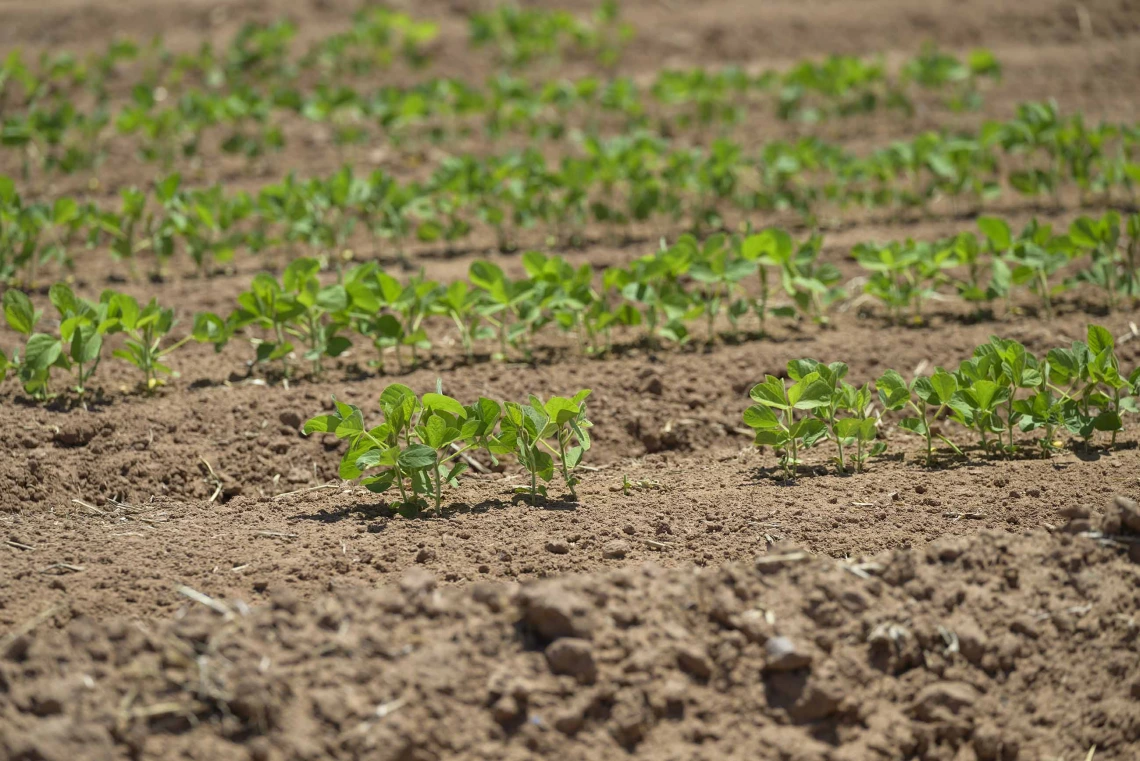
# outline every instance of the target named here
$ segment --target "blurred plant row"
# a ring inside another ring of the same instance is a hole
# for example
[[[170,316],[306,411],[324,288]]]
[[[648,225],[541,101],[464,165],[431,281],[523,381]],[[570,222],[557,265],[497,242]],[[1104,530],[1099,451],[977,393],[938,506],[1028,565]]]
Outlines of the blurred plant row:
[[[210,134],[223,152],[254,157],[285,147],[280,114],[293,114],[331,127],[334,143],[341,146],[374,140],[381,135],[396,144],[425,137],[436,143],[480,130],[492,140],[507,134],[525,134],[533,138],[562,139],[577,129],[590,133],[608,125],[621,132],[649,129],[663,135],[694,127],[726,128],[743,122],[751,109],[774,99],[778,118],[810,122],[888,108],[907,115],[915,111],[914,94],[926,90],[940,93],[952,109],[974,108],[980,104],[980,82],[999,75],[1000,67],[989,53],[978,50],[965,61],[929,48],[890,75],[883,63],[836,55],[821,63],[805,62],[783,72],[769,71],[753,77],[741,69],[664,71],[643,91],[630,77],[557,79],[534,83],[510,73],[495,75],[481,88],[454,78],[437,78],[406,86],[390,85],[365,93],[333,75],[317,84],[296,81],[272,86],[241,83],[227,88],[183,87],[177,98],[164,86],[137,83],[116,106],[104,102],[85,111],[72,99],[32,78],[18,58],[10,58],[0,74],[0,103],[11,83],[24,83],[25,107],[7,109],[0,125],[0,146],[19,151],[25,179],[33,168],[69,173],[94,168],[105,159],[116,136],[129,139],[142,159],[171,167],[177,160],[198,155]]]
[[[1083,202],[1135,199],[1140,170],[1136,155],[1140,129],[1124,125],[1086,125],[1080,114],[1063,118],[1052,104],[1023,104],[1014,120],[987,123],[974,135],[926,133],[861,156],[815,139],[770,142],[751,155],[733,141],[717,140],[708,148],[679,148],[644,134],[611,139],[585,138],[577,154],[551,162],[535,149],[489,157],[459,156],[444,159],[426,180],[403,182],[380,170],[363,177],[345,168],[328,177],[303,180],[290,176],[255,193],[227,192],[217,185],[201,189],[184,187],[178,173],[159,180],[152,189],[125,188],[117,209],[65,196],[50,203],[25,201],[13,180],[0,174],[0,279],[32,284],[40,266],[73,267],[76,248],[106,247],[133,269],[140,259],[158,276],[178,252],[185,252],[201,272],[231,260],[240,249],[255,253],[284,243],[324,256],[340,256],[358,232],[390,242],[401,260],[410,241],[454,243],[481,232],[493,234],[499,250],[514,250],[527,230],[542,228],[550,243],[583,244],[588,225],[599,225],[612,236],[628,235],[634,223],[681,223],[695,232],[729,228],[729,220],[758,212],[795,210],[811,224],[831,210],[854,206],[889,209],[927,208],[941,198],[976,211],[1009,189],[1026,198],[1050,198],[1059,204],[1063,188],[1075,186]]]

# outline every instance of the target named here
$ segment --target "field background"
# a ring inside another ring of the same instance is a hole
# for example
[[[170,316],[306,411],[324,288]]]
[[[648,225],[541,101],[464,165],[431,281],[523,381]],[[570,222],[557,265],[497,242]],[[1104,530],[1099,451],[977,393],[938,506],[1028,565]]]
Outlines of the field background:
[[[846,361],[859,384],[885,371],[954,364],[995,333],[1039,352],[1081,338],[1090,319],[1125,337],[1140,309],[1101,314],[1078,292],[1045,321],[1029,305],[988,323],[965,320],[959,306],[936,304],[923,327],[895,327],[852,308],[829,327],[784,323],[766,340],[648,353],[634,344],[610,359],[584,360],[556,338],[535,364],[463,363],[454,335],[441,334],[425,367],[395,378],[422,393],[441,383],[452,397],[513,399],[590,389],[595,438],[578,501],[535,510],[513,498],[518,470],[469,477],[441,517],[400,518],[372,495],[334,482],[340,452],[331,443],[298,434],[299,422],[323,410],[331,395],[369,409],[391,377],[353,371],[349,356],[318,382],[270,383],[247,367],[248,347],[236,341],[222,352],[189,343],[172,357],[179,376],[151,399],[128,392],[131,376],[108,363],[100,369],[108,400],[85,412],[25,404],[10,380],[0,390],[0,537],[34,549],[0,548],[0,629],[25,650],[0,666],[0,731],[11,758],[505,758],[568,757],[858,759],[1078,759],[1100,742],[1096,759],[1133,759],[1140,750],[1136,567],[1090,541],[1050,536],[1076,504],[1105,508],[1116,494],[1140,499],[1140,453],[1130,432],[1116,450],[925,469],[917,463],[921,442],[892,427],[889,454],[853,478],[823,473],[827,453],[808,453],[821,472],[788,484],[771,478],[776,456],[756,450],[739,420],[750,386],[797,356]],[[1004,67],[978,113],[920,109],[911,119],[883,112],[806,127],[760,114],[732,132],[745,145],[808,133],[860,151],[929,129],[1009,118],[1019,102],[1055,98],[1063,113],[1082,111],[1088,121],[1140,121],[1140,5],[1130,0],[763,0],[625,0],[621,12],[637,31],[617,71],[648,80],[660,69],[734,64],[760,71],[834,53],[905,58],[929,40],[954,53],[988,46]],[[164,37],[173,49],[227,41],[243,23],[287,16],[299,24],[301,44],[346,26],[356,3],[265,0],[101,3],[11,0],[0,5],[0,50],[101,50],[111,36]],[[322,126],[296,120],[284,152],[255,162],[206,156],[187,180],[249,190],[287,175],[331,174],[343,163],[415,178],[448,151],[499,152],[526,141],[474,139],[409,155],[377,143],[337,152]],[[558,578],[557,599],[618,600],[651,634],[608,623],[595,636],[605,676],[589,690],[548,675],[534,643],[511,633],[528,604],[510,584]],[[755,662],[721,663],[713,599],[733,587],[740,605],[762,598],[827,664],[832,709],[818,716],[803,685],[758,683]],[[76,291],[92,298],[108,285],[176,307],[187,330],[194,310],[228,311],[255,272],[279,267],[289,252],[271,252],[204,279],[188,268],[160,283],[136,282],[105,255],[78,263]],[[889,618],[931,633],[951,611],[990,633],[976,664],[937,663],[898,645],[891,665],[862,672],[843,668],[856,640]],[[823,256],[854,277],[848,252],[859,240],[931,239],[974,227],[946,204],[927,214],[851,212],[829,222]],[[466,16],[479,2],[423,0],[389,5],[441,24],[430,73],[480,82],[494,70],[487,54],[468,51]],[[834,564],[892,551],[886,570],[911,567],[911,576],[824,621],[799,602],[834,600],[864,580]],[[476,237],[459,248],[412,246],[411,261],[445,282],[482,257],[521,274],[519,255],[490,251],[493,240]],[[571,263],[626,264],[683,231],[657,225],[618,245],[591,227],[585,247],[560,251]],[[652,664],[637,678],[610,677],[690,628],[711,668]],[[115,706],[180,701],[200,674],[189,663],[194,653],[217,660],[218,694],[151,718]],[[125,152],[106,163],[89,198],[113,204],[120,187],[153,181],[155,169]],[[1006,195],[993,208],[1017,227],[1034,216],[1063,228],[1082,211],[1071,196],[1060,209]],[[580,704],[581,731],[538,730],[499,704],[530,694],[531,717]],[[791,548],[824,556],[772,576],[734,578],[754,557]],[[225,622],[175,590],[182,585],[256,614]],[[85,180],[54,176],[20,187],[30,197],[83,191]],[[392,260],[383,241],[353,239],[357,259]],[[946,683],[975,683],[965,709],[961,695],[921,692]],[[669,710],[697,673],[683,718],[668,724]],[[1064,626],[1038,613],[1090,605]],[[1140,340],[1117,348],[1124,368],[1140,362]],[[546,76],[588,74],[592,64],[572,60]],[[801,227],[792,216],[759,215],[752,224]],[[1015,608],[1037,635],[1008,630]],[[84,569],[64,576],[42,571],[57,562]],[[76,674],[95,674],[97,687],[75,687]],[[588,14],[593,4],[568,0],[558,6]],[[622,478],[654,484],[625,495]],[[375,707],[400,700],[387,722]],[[415,72],[395,70],[391,82],[413,81]],[[60,710],[34,710],[59,693]],[[16,333],[3,329],[0,346],[15,345]],[[261,653],[281,667],[258,671]],[[1019,666],[984,665],[987,655]]]

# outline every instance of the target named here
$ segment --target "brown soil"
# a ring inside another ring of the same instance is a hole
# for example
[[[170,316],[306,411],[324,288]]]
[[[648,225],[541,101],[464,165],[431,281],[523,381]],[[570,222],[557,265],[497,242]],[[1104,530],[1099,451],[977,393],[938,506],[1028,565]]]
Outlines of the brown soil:
[[[84,409],[33,406],[9,380],[0,389],[0,667],[0,758],[402,759],[647,758],[981,761],[1023,759],[1130,759],[1140,757],[1139,585],[1134,537],[1114,517],[1113,496],[1140,498],[1140,449],[1132,432],[1114,450],[1074,448],[1050,459],[943,461],[926,469],[919,441],[888,425],[889,450],[861,475],[836,476],[823,450],[809,452],[810,471],[793,484],[780,481],[773,454],[754,449],[739,420],[751,385],[797,356],[846,361],[858,383],[885,371],[955,363],[995,332],[1039,352],[1081,337],[1089,320],[1125,336],[1140,310],[1103,315],[1092,292],[1068,297],[1049,322],[1024,298],[1011,313],[978,322],[954,302],[934,302],[923,328],[888,327],[874,306],[851,302],[829,328],[782,324],[769,336],[649,354],[631,334],[608,360],[582,360],[572,344],[547,331],[535,364],[463,363],[454,334],[440,331],[424,368],[387,377],[367,368],[373,350],[361,345],[318,380],[284,384],[248,369],[251,349],[236,342],[221,353],[189,344],[172,357],[180,376],[149,398],[117,361],[100,367],[101,395]],[[1016,101],[1049,97],[1094,119],[1140,119],[1140,12],[1127,0],[1087,2],[1088,36],[1071,2],[669,2],[626,0],[625,15],[639,30],[622,72],[644,77],[663,66],[733,63],[760,68],[833,52],[908,55],[926,38],[957,50],[990,45],[1007,68],[981,113],[957,118],[964,124],[1010,115]],[[466,478],[439,515],[397,516],[372,494],[334,481],[341,449],[297,431],[335,395],[373,412],[379,391],[393,379],[427,392],[439,378],[454,397],[522,398],[591,388],[595,441],[579,499],[532,507],[514,495],[517,468]],[[175,47],[227,39],[242,21],[291,14],[307,39],[343,27],[350,3],[249,2],[153,4],[135,0],[89,9],[73,1],[19,2],[0,7],[0,49],[100,48],[113,32],[146,37],[161,30]],[[76,287],[89,297],[111,284],[179,309],[227,311],[253,272],[282,265],[281,252],[206,279],[177,272],[163,283],[117,283],[125,271],[96,251],[81,257]],[[832,222],[824,256],[855,277],[846,253],[856,240],[943,236],[974,225],[948,207],[925,219],[854,212]],[[197,178],[249,188],[287,173],[331,172],[343,160],[298,124],[288,152],[259,168],[208,161]],[[464,51],[466,1],[404,4],[443,25],[433,75],[486,76],[489,60]],[[820,134],[860,149],[942,123],[929,113],[910,122],[881,116],[822,126]],[[614,245],[600,229],[567,258],[599,266],[628,261],[678,230],[645,228],[633,244]],[[480,256],[518,272],[518,257],[487,252],[488,239],[459,251],[416,250],[413,257],[435,278],[457,278]],[[155,167],[132,164],[126,153],[101,172],[103,202],[116,186],[152,180]],[[1063,226],[1080,211],[1073,197],[1060,212],[1004,199],[998,207],[1019,224],[1036,212]],[[800,131],[761,114],[738,138],[764,140]],[[1140,340],[1119,347],[1126,368],[1140,363]],[[385,257],[383,245],[361,240],[360,257]],[[1082,524],[1086,502],[1111,516]],[[561,74],[588,74],[588,64],[574,61]],[[485,140],[462,150],[501,151]]]
[[[896,550],[854,565],[776,546],[756,559],[698,571],[645,564],[527,584],[478,583],[440,590],[432,573],[413,568],[395,585],[374,589],[333,590],[307,605],[287,583],[271,586],[266,604],[196,603],[156,626],[78,615],[63,630],[40,629],[6,639],[0,674],[0,719],[6,726],[0,745],[8,758],[417,759],[643,758],[648,759],[778,758],[803,760],[1080,758],[1092,746],[1100,759],[1131,759],[1140,741],[1140,669],[1136,657],[1140,601],[1140,566],[1091,539],[987,532],[975,538],[940,539],[924,548]],[[60,621],[75,613],[60,605],[45,614]]]

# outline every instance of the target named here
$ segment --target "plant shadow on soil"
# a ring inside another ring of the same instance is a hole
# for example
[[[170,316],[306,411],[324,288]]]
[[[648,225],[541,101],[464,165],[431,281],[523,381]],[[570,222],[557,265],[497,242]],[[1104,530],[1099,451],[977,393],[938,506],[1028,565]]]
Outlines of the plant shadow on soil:
[[[385,501],[369,504],[356,504],[335,510],[321,509],[314,513],[301,513],[288,516],[287,521],[310,521],[331,524],[355,517],[366,520],[389,519],[399,516],[409,520],[428,521],[441,519],[446,520],[458,515],[483,514],[516,506],[548,511],[576,511],[580,504],[572,498],[561,498],[557,499],[541,498],[537,505],[532,504],[528,494],[513,494],[510,499],[487,499],[474,504],[454,502],[442,507],[438,512],[430,506],[422,507],[412,506],[401,509]]]
[[[1056,471],[1065,470],[1073,466],[1073,462],[1059,462],[1041,455],[1040,451],[1026,448],[1009,456],[983,452],[979,446],[962,447],[963,455],[937,453],[935,462],[927,465],[920,456],[911,462],[911,466],[926,472],[947,472],[967,468],[986,468],[999,467],[1004,463],[1049,460]],[[828,476],[849,477],[863,474],[852,471],[840,471],[832,465],[800,465],[795,478],[788,478],[783,467],[777,464],[753,468],[741,485],[748,486],[757,486],[761,484],[775,484],[779,486],[794,486],[802,479]],[[1096,462],[1113,453],[1134,450],[1140,447],[1140,441],[1124,441],[1113,445],[1087,447],[1077,442],[1057,451],[1058,454],[1070,453],[1082,462]],[[905,452],[878,455],[864,469],[863,473],[873,469],[875,463],[894,463],[902,466],[906,461]]]

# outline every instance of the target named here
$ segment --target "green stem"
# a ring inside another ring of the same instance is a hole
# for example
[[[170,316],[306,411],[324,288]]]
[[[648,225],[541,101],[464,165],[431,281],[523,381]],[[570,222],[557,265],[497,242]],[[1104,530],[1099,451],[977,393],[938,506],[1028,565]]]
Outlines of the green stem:
[[[278,346],[282,346],[285,342],[285,337],[283,331],[283,325],[278,321],[273,322]],[[283,355],[282,358],[282,362],[284,375],[287,379],[290,373],[290,369],[287,356]]]
[[[566,485],[569,490],[572,497],[576,499],[577,495],[573,485],[573,483],[566,465],[565,446],[562,433],[560,430],[558,437],[560,465]]]
[[[404,476],[400,467],[397,463],[394,467],[396,474],[396,480],[401,496],[401,504],[409,504],[407,493],[404,484]]]
[[[164,356],[174,351],[192,339],[193,335],[187,335],[182,339],[162,350],[155,353],[154,356],[156,359],[160,359]]]
[[[924,400],[921,407],[921,413],[922,417],[927,449],[927,466],[931,467],[933,464],[932,434],[929,421],[927,405]]]
[[[441,515],[441,503],[442,477],[438,464],[435,470],[435,506],[437,515]]]
[[[1009,443],[1008,448],[1011,455],[1015,447],[1014,437],[1013,414],[1013,408],[1014,396],[1012,392],[1007,404],[1007,426],[1009,437]]]
[[[1037,271],[1039,285],[1046,312],[1048,318],[1052,319],[1053,315],[1053,310],[1049,293],[1048,279],[1043,269]]]
[[[1120,388],[1114,388],[1114,411],[1119,418],[1120,408]],[[1110,446],[1114,448],[1116,444],[1117,435],[1117,431],[1113,430],[1111,433],[1111,439]]]
[[[789,463],[790,469],[789,474],[793,479],[795,476],[798,457],[797,437],[793,434],[790,438],[791,450],[791,459]],[[794,428],[794,407],[789,406],[788,412],[789,422],[789,431],[791,432]]]
[[[530,470],[531,482],[531,488],[532,506],[537,506],[537,479],[535,470],[533,466]],[[533,451],[532,453],[532,459],[533,461]],[[532,466],[535,464],[532,461]]]
[[[836,429],[835,411],[831,409],[829,420],[829,424],[837,445],[838,455],[838,464],[840,472],[846,472],[842,440]]]

